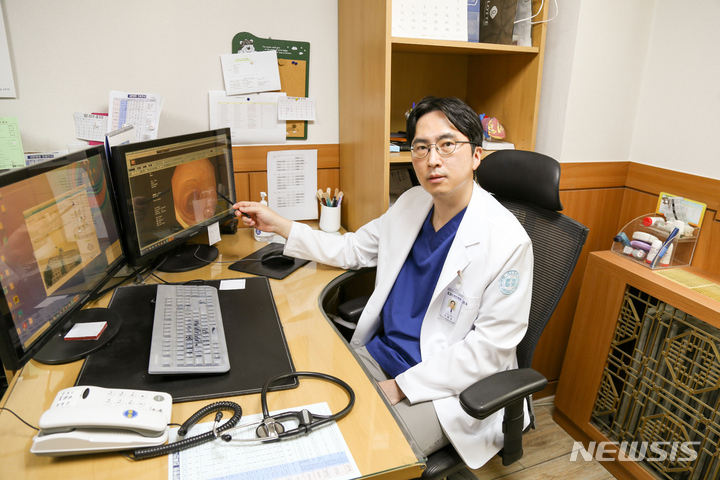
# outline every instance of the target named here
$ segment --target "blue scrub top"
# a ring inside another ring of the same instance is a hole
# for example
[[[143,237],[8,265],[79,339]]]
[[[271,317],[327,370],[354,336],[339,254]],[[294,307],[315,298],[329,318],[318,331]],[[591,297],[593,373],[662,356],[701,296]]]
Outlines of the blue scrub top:
[[[421,361],[420,344],[420,336],[421,326],[448,253],[466,209],[460,212],[436,233],[431,222],[434,206],[429,213],[387,299],[382,311],[383,328],[366,346],[368,351],[390,378],[394,378]]]

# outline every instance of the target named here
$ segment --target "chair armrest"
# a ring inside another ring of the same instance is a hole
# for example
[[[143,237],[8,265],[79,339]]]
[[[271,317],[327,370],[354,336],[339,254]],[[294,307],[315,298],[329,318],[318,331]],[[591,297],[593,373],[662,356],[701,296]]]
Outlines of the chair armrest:
[[[476,419],[485,419],[499,410],[514,402],[544,389],[548,383],[547,379],[540,373],[530,368],[501,371],[477,382],[466,389],[460,395],[460,404],[464,411]]]
[[[348,301],[342,304],[338,308],[338,313],[343,320],[354,323],[357,323],[368,300],[369,300],[369,296],[361,296]]]

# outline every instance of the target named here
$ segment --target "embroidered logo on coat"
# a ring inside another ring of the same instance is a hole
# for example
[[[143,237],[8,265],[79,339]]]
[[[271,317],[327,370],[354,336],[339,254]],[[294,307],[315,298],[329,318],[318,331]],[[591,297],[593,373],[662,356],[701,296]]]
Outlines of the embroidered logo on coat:
[[[520,276],[518,271],[513,270],[505,272],[499,281],[499,287],[501,292],[505,295],[509,295],[516,291],[519,285]]]

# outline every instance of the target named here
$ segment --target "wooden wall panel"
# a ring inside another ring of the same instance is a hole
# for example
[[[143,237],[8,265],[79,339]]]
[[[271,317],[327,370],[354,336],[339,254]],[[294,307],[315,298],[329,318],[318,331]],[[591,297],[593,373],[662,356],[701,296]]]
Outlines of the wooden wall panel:
[[[717,212],[707,209],[703,222],[698,242],[693,257],[692,265],[701,268],[706,271],[720,276],[720,250],[718,246],[720,243],[720,222],[718,218]]]
[[[631,163],[629,169],[626,183],[626,187],[658,195],[661,191],[684,197],[707,204],[708,208],[717,212],[720,207],[720,180],[702,177],[698,176],[635,163]]]
[[[318,151],[317,165],[318,169],[331,168],[339,168],[339,146],[336,144],[311,144],[305,145],[293,144],[291,145],[249,146],[234,146],[232,150],[233,152],[233,162],[235,172],[261,172],[267,170],[267,153],[271,151],[298,150],[307,150],[314,149]]]
[[[625,187],[629,162],[592,162],[590,163],[561,163],[561,171],[560,190],[590,189],[621,187]]]
[[[621,209],[625,189],[617,188],[606,189],[566,191],[561,191],[561,201],[564,207],[564,214],[578,221],[590,229],[587,241],[572,277],[559,304],[539,342],[533,358],[533,367],[545,376],[551,384],[551,388],[536,396],[540,398],[552,393],[552,389],[559,378],[575,312],[576,306],[589,253],[593,251],[610,249],[612,239],[617,233],[617,213]],[[602,209],[591,208],[602,204]]]
[[[623,199],[622,208],[618,215],[618,222],[617,227],[618,233],[627,224],[640,216],[654,212],[656,208],[658,200],[658,195],[651,194],[631,189],[625,189],[625,194]]]
[[[261,198],[260,192],[268,192],[267,176],[267,172],[257,172],[249,174],[249,182],[250,186],[249,191],[249,197],[243,200],[259,202]]]
[[[249,174],[245,173],[235,173],[234,176],[236,195],[237,201],[250,198],[250,191]]]

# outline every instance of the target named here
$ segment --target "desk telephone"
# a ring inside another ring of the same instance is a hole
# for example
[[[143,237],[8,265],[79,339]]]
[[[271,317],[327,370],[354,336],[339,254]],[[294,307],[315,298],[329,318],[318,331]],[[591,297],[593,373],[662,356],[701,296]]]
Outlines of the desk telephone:
[[[40,432],[33,438],[32,453],[44,456],[58,456],[131,449],[164,444],[168,439],[168,425],[171,421],[172,397],[168,393],[125,389],[109,389],[98,387],[78,386],[61,390],[56,396],[50,409],[43,414],[39,421]]]
[[[228,442],[235,440],[228,432],[237,428],[256,427],[257,438],[236,440],[240,442],[272,442],[310,433],[312,429],[340,419],[347,415],[354,406],[355,394],[351,387],[340,379],[323,373],[307,372],[291,372],[273,377],[264,384],[261,394],[263,420],[257,423],[238,426],[242,413],[240,405],[230,401],[220,401],[203,407],[180,426],[178,433],[182,440],[166,445],[169,436],[168,425],[171,421],[172,397],[169,393],[124,389],[109,389],[98,387],[73,387],[62,390],[57,394],[50,409],[45,412],[39,420],[40,432],[33,438],[32,453],[45,456],[59,456],[119,450],[134,450],[132,458],[139,460],[168,454],[218,439]],[[300,377],[315,378],[331,382],[344,390],[348,396],[348,404],[339,412],[329,415],[313,415],[307,410],[270,415],[267,403],[268,387],[280,380]],[[211,430],[192,437],[184,438],[189,430],[201,419],[211,413],[216,413],[215,422]],[[227,421],[220,424],[223,410],[232,410],[235,414]],[[298,422],[297,428],[287,428],[279,421],[293,420]]]

